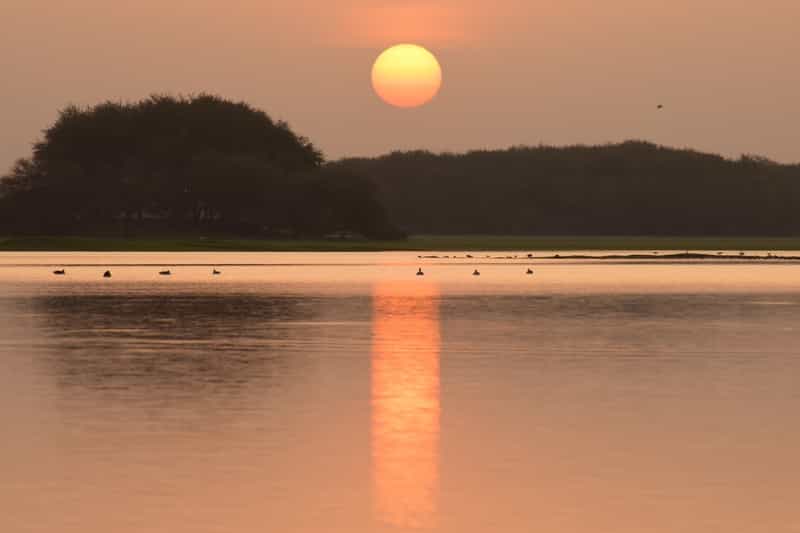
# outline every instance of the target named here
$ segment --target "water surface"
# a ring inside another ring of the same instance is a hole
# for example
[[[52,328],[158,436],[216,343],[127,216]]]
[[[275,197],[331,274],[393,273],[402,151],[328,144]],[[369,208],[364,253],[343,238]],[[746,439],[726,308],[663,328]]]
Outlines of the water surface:
[[[419,259],[415,253],[110,254],[0,253],[0,427],[0,531],[48,533],[167,532],[530,532],[798,532],[800,526],[797,510],[800,391],[800,266],[782,262],[549,261],[542,259]],[[50,273],[63,266],[64,277]]]

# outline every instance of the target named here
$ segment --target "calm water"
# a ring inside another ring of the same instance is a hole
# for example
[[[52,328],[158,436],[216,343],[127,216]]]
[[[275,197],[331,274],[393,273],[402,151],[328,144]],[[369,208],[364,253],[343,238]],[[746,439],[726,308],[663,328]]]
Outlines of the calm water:
[[[0,254],[0,531],[5,533],[260,532],[399,532],[423,530],[452,533],[800,532],[797,496],[800,491],[800,265],[773,263],[551,261],[514,259],[418,259],[414,253],[350,254],[19,254]],[[66,267],[67,276],[52,276],[54,267]],[[157,276],[162,267],[172,269],[171,277]],[[413,276],[420,265],[427,276]]]

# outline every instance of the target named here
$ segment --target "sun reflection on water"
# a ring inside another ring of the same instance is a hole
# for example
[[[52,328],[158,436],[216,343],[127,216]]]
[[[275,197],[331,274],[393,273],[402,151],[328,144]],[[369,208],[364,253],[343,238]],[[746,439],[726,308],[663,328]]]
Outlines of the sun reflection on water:
[[[375,510],[379,520],[401,528],[435,528],[438,502],[439,471],[440,396],[439,365],[440,344],[438,288],[424,282],[407,284],[390,283],[377,285],[373,293],[372,400],[372,445]]]

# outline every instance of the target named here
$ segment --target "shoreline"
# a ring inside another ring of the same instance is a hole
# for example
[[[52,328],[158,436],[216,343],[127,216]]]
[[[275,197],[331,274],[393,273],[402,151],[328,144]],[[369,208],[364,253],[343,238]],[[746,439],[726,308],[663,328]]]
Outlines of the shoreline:
[[[565,255],[557,254],[553,256],[545,257],[545,259],[574,259],[611,260],[705,260],[718,260],[729,261],[733,260],[750,261],[783,260],[792,261],[796,261],[800,260],[800,256],[784,256],[772,254],[765,255],[739,254],[734,255],[699,253],[690,253],[656,254],[639,254],[611,255],[596,256],[584,255]]]
[[[343,240],[272,240],[233,238],[224,236],[208,237],[187,236],[126,238],[106,237],[26,237],[0,237],[0,252],[369,252],[392,251],[423,252],[460,252],[464,254],[494,252],[559,252],[548,257],[540,256],[535,258],[570,259],[764,259],[767,253],[773,259],[797,259],[780,255],[775,252],[800,251],[800,237],[673,237],[577,236],[533,236],[529,237],[465,235],[461,236],[414,236],[398,241]],[[593,251],[626,252],[631,253],[596,256],[568,253]],[[711,253],[720,251],[729,252],[725,255]],[[744,252],[763,252],[759,256]]]

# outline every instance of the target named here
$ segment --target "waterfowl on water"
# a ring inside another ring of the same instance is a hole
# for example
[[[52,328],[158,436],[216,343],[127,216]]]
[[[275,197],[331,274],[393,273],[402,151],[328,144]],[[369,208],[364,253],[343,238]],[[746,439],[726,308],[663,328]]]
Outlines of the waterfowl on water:
[[[475,269],[472,275],[475,276],[479,276],[481,275],[479,271],[476,269]]]
[[[172,275],[171,274],[170,270],[164,270],[159,272],[159,275],[166,276]]]
[[[527,275],[531,275],[534,274],[533,270],[529,268],[528,268],[526,272]]]
[[[104,278],[111,278],[112,276],[111,271],[109,270],[107,270],[103,275]]]
[[[219,275],[222,273],[216,269],[213,269],[212,272],[213,275]]]
[[[53,273],[55,275],[65,275],[65,269],[62,269],[58,270],[54,270]]]
[[[420,268],[419,268],[417,273],[415,274],[418,276],[423,276],[425,275],[422,269]]]

